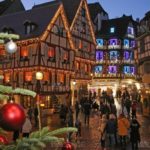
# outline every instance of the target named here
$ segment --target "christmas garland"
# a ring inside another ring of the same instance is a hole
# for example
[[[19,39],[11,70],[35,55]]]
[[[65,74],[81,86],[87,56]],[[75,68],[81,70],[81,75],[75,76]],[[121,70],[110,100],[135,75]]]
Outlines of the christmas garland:
[[[9,99],[9,96],[7,95],[0,94],[0,100],[8,99],[7,100]]]
[[[3,44],[4,43],[4,39],[16,39],[16,40],[20,38],[19,35],[15,34],[1,33],[0,34],[0,44]]]
[[[14,93],[15,94],[19,94],[26,95],[34,97],[36,96],[36,92],[25,89],[19,88],[17,88],[13,90],[14,89],[10,86],[8,86],[0,85],[0,93],[10,94]]]
[[[18,139],[15,145],[15,143],[14,143],[10,145],[0,145],[0,150],[38,150],[42,149],[46,147],[46,144],[50,143],[54,143],[61,144],[64,140],[64,138],[59,138],[55,136],[61,134],[62,134],[70,132],[77,132],[77,128],[67,127],[69,128],[63,128],[52,131],[49,130],[49,127],[45,127],[40,131],[38,131],[32,132],[30,136],[28,137],[30,138],[26,138]]]

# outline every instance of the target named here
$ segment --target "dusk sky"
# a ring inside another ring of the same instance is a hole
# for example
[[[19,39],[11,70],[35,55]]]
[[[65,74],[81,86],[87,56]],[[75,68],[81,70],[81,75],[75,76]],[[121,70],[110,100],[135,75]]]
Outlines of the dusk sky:
[[[100,2],[100,3],[104,9],[108,12],[110,18],[114,18],[122,16],[124,14],[129,15],[133,14],[132,15],[134,19],[139,18],[143,18],[146,12],[149,11],[150,11],[150,0],[88,0],[88,3],[96,2]],[[47,2],[52,0],[22,0],[26,8],[26,9],[30,9],[34,4],[37,4]]]

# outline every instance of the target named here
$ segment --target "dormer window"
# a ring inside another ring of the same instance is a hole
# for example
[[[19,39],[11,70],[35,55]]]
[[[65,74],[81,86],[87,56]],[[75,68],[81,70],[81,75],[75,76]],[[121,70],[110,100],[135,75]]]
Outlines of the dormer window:
[[[110,33],[115,33],[115,28],[113,27],[110,28]]]
[[[5,27],[1,30],[5,33],[12,34],[14,33],[14,29],[8,27]]]
[[[25,34],[29,34],[33,32],[33,30],[34,32],[37,26],[35,23],[28,21],[27,20],[24,24],[25,28]]]
[[[133,27],[128,27],[127,33],[133,35],[134,35],[134,31]]]

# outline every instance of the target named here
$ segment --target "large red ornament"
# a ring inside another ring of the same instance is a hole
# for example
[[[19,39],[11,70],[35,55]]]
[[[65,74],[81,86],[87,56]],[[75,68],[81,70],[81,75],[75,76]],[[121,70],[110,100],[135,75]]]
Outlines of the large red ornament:
[[[25,121],[25,114],[24,110],[20,105],[13,103],[7,103],[9,104],[5,104],[0,110],[0,128],[1,126],[4,130],[9,131],[13,131],[21,129],[22,126]]]
[[[2,135],[0,135],[0,144],[4,144],[4,145],[8,144],[8,141],[6,137]]]
[[[73,143],[67,142],[63,144],[62,150],[74,150],[74,148],[72,144]]]

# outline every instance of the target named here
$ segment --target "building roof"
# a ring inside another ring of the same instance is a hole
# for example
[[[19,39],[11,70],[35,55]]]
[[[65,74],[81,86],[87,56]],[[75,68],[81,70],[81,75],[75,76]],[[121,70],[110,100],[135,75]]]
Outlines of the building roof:
[[[137,24],[137,22],[133,20],[132,16],[127,16],[123,15],[122,17],[108,20],[103,20],[102,22],[102,26],[101,30],[97,33],[97,37],[101,36],[106,37],[111,37],[109,36],[116,37],[114,36],[119,37],[120,37],[120,38],[125,36],[127,31],[127,28],[130,22],[132,22],[133,26],[135,30],[135,34],[137,30],[136,28]],[[114,33],[110,33],[110,28],[113,27],[115,28],[115,32]]]
[[[142,18],[141,22],[144,21],[150,20],[150,11],[148,11],[145,15],[143,19]]]
[[[57,0],[56,1],[43,3],[44,4],[40,4],[33,6],[33,8],[37,8],[45,6],[51,5],[51,3],[55,3],[57,1],[57,2],[62,2],[64,7],[67,18],[70,25],[71,25],[74,18],[76,14],[78,8],[80,4],[81,0]]]
[[[101,3],[97,2],[95,3],[89,3],[88,5],[91,17],[92,21],[94,21],[98,13],[102,13],[103,11],[104,15],[108,15],[108,14],[103,8],[100,4]]]
[[[20,35],[21,39],[26,39],[40,36],[46,29],[51,20],[54,16],[58,9],[60,5],[60,2],[53,2],[47,6],[37,8],[26,11],[16,13],[12,14],[9,14],[4,16],[0,16],[0,32],[2,32],[3,28],[6,27],[10,28],[14,30],[16,34]],[[29,22],[31,22],[37,25],[37,27],[34,32],[33,32],[30,34],[25,34],[25,28],[24,23],[28,21]]]
[[[17,12],[22,11],[26,10],[25,9],[21,1],[22,0],[5,0],[1,2],[0,3],[0,15],[4,15]]]

